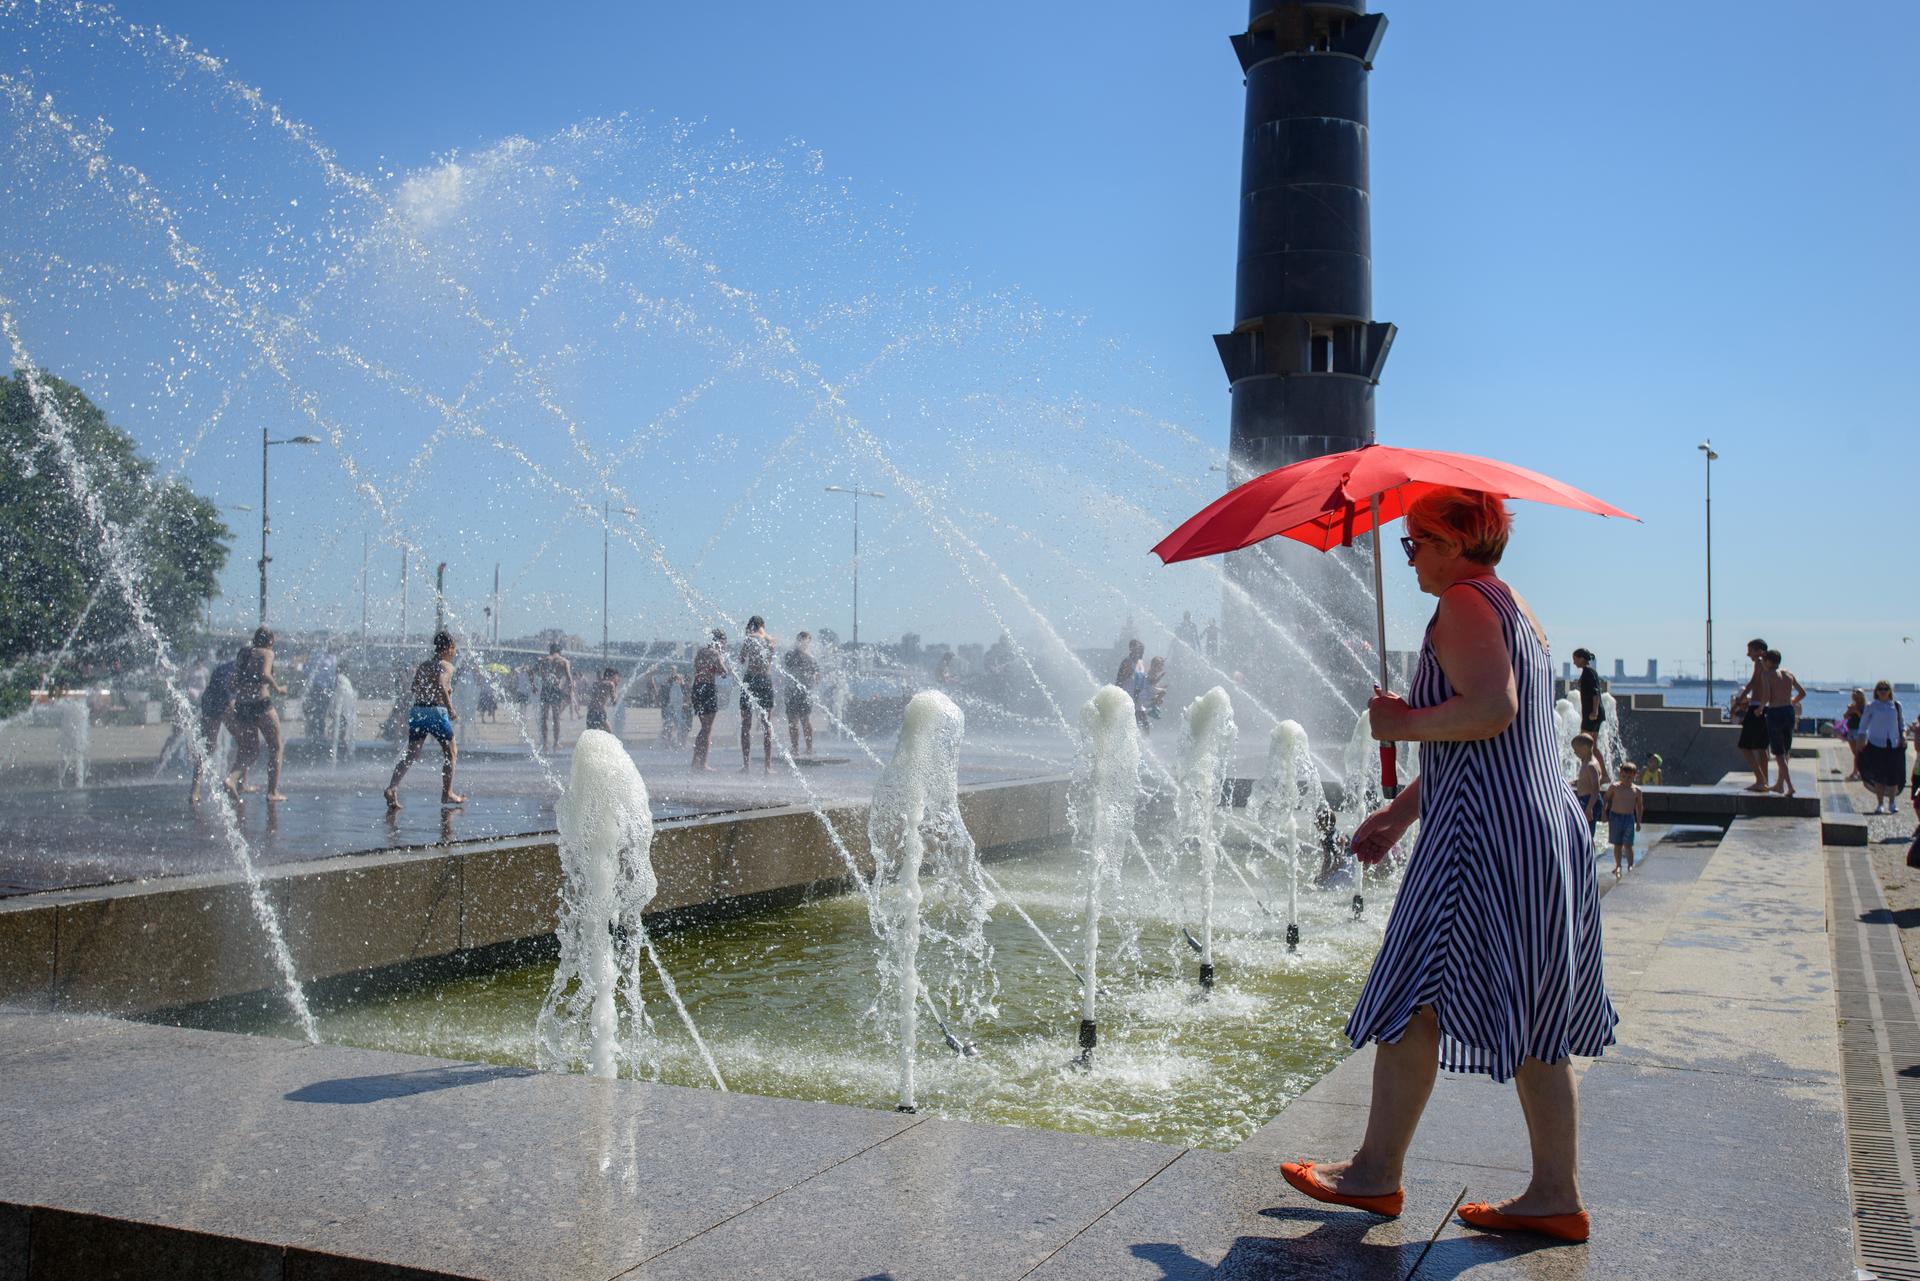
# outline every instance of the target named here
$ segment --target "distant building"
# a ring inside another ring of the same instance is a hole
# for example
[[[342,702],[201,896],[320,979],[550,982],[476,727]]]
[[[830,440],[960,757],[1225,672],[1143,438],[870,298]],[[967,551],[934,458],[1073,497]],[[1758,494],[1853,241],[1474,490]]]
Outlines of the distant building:
[[[1615,657],[1614,662],[1613,679],[1619,681],[1623,681],[1626,677],[1624,659]]]
[[[1573,678],[1573,667],[1570,661],[1563,661],[1561,664],[1561,679],[1565,681],[1571,681]]]
[[[1648,658],[1646,668],[1646,679],[1648,683],[1657,683],[1659,679],[1659,666],[1658,659]]]

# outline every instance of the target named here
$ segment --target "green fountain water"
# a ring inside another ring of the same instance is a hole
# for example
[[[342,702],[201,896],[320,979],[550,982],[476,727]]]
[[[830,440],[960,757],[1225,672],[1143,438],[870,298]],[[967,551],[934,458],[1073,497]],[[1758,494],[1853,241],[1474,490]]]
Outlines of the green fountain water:
[[[980,1057],[964,1060],[945,1050],[937,1029],[923,1028],[917,1074],[922,1113],[1222,1149],[1234,1148],[1348,1052],[1340,1030],[1379,940],[1379,911],[1355,923],[1343,894],[1301,894],[1303,944],[1289,956],[1282,921],[1264,916],[1240,888],[1221,885],[1216,893],[1214,950],[1220,978],[1202,1000],[1174,904],[1109,920],[1103,930],[1101,1035],[1091,1072],[1070,1071],[1080,1005],[1073,980],[1010,910],[996,910],[988,932],[1001,982],[997,1017],[957,1030],[978,1044]],[[863,1016],[875,1004],[875,941],[860,896],[849,895],[663,935],[661,955],[732,1089],[754,1093],[889,1109],[898,1090],[895,1056]],[[445,1058],[533,1066],[534,1023],[554,971],[544,962],[524,968],[316,1009],[323,1041]],[[1071,956],[1079,942],[1078,857],[1064,846],[992,866],[997,880]],[[649,988],[658,1057],[647,1078],[705,1088],[712,1079],[657,988]]]

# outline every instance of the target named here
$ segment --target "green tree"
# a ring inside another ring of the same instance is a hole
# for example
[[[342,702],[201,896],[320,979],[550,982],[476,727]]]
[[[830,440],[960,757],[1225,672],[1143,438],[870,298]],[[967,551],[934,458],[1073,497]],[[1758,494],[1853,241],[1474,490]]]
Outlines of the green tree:
[[[89,518],[51,436],[51,427],[38,413],[24,372],[18,371],[0,383],[0,597],[0,715],[19,709],[35,681],[69,683],[117,663],[143,664],[152,654],[148,643],[135,629],[129,603],[108,571],[103,541]],[[230,534],[213,504],[177,482],[156,480],[152,463],[138,455],[135,443],[75,386],[43,373],[37,377],[59,405],[89,489],[99,497],[105,516],[123,531],[123,544],[133,560],[141,598],[164,637],[174,645],[190,635],[226,561]],[[63,648],[67,655],[51,673],[46,667]]]

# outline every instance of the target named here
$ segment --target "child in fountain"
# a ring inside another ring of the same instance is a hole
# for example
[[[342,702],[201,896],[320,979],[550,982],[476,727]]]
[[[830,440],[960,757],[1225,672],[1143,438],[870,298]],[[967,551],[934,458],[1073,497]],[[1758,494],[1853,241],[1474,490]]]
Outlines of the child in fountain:
[[[1571,747],[1579,765],[1573,783],[1576,798],[1589,824],[1591,840],[1601,815],[1603,790],[1607,782],[1603,764],[1596,757],[1594,735],[1583,731],[1571,738]]]
[[[1633,867],[1633,851],[1636,829],[1644,824],[1644,793],[1637,784],[1638,766],[1633,761],[1620,764],[1619,777],[1605,792],[1605,805],[1609,826],[1609,837],[1615,856],[1614,874],[1617,879]]]
[[[586,728],[610,731],[608,709],[617,704],[620,675],[618,668],[609,666],[602,669],[598,680],[591,691],[586,711]]]
[[[442,806],[463,805],[465,798],[453,792],[457,756],[453,722],[457,717],[452,701],[453,662],[457,646],[451,634],[441,630],[433,637],[434,655],[415,666],[411,680],[412,703],[407,721],[408,741],[405,753],[395,767],[384,796],[390,813],[400,808],[397,790],[430,735],[439,741],[443,754]]]

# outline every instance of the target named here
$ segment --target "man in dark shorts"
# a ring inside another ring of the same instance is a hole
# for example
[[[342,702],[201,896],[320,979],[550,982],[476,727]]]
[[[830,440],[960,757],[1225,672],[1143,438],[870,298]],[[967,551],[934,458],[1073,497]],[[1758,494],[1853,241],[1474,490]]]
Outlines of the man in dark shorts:
[[[713,728],[719,705],[717,682],[726,670],[725,631],[716,628],[712,630],[709,642],[698,650],[694,658],[690,705],[692,714],[699,718],[700,728],[694,743],[691,768],[699,772],[712,768],[707,763]]]
[[[1773,757],[1778,778],[1771,791],[1789,796],[1795,795],[1788,767],[1792,740],[1806,692],[1792,672],[1783,668],[1781,651],[1769,648],[1764,655],[1761,678],[1766,706],[1766,724],[1769,754]]]
[[[537,661],[535,679],[538,692],[541,742],[543,751],[557,750],[561,742],[561,717],[563,708],[571,705],[573,698],[573,675],[570,664],[563,654],[561,642],[551,642],[547,656]]]
[[[204,766],[213,762],[220,730],[228,725],[234,702],[234,674],[238,656],[246,654],[248,647],[240,647],[235,659],[216,665],[210,673],[207,684],[200,697],[198,733],[205,751],[194,755],[194,764],[189,796],[189,805],[198,805]]]
[[[451,701],[455,642],[450,634],[442,630],[433,637],[434,655],[415,666],[411,679],[411,705],[407,720],[407,747],[384,792],[389,812],[400,809],[397,789],[430,736],[438,740],[443,752],[442,807],[463,805],[465,798],[453,792],[457,755],[453,722],[458,718]]]
[[[785,710],[789,725],[791,749],[795,756],[800,755],[802,733],[804,729],[806,755],[811,756],[814,749],[811,716],[814,689],[820,673],[819,663],[810,653],[810,632],[801,631],[796,634],[794,647],[783,655],[782,662],[788,681]]]
[[[741,720],[742,773],[750,769],[752,732],[756,718],[761,723],[764,755],[762,772],[770,772],[772,739],[771,718],[774,707],[774,689],[773,678],[776,641],[767,631],[762,616],[755,615],[750,618],[739,650],[741,693],[739,704]]]
[[[1768,776],[1768,741],[1762,679],[1768,647],[1764,639],[1756,638],[1748,642],[1746,652],[1752,666],[1749,680],[1733,700],[1733,712],[1740,720],[1741,727],[1737,747],[1755,775],[1755,782],[1744,789],[1753,792],[1770,791]]]
[[[1594,666],[1593,652],[1583,647],[1573,650],[1572,661],[1580,673],[1577,682],[1580,717],[1580,732],[1596,736],[1604,719],[1604,706],[1600,697],[1600,681]]]

